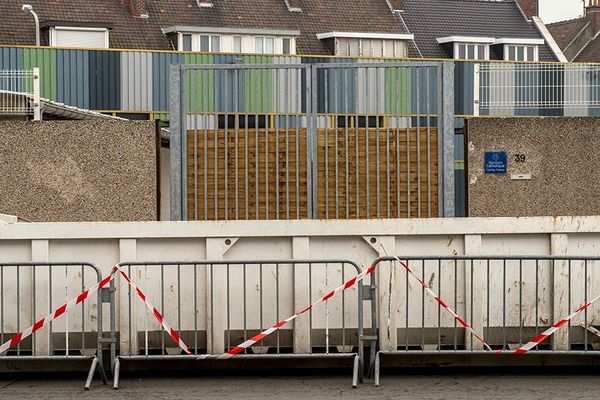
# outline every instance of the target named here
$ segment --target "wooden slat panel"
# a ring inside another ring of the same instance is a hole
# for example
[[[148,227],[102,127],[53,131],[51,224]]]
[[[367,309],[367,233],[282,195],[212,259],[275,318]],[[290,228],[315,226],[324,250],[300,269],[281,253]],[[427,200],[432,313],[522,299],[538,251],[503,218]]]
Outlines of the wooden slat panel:
[[[336,129],[320,129],[318,133],[318,218],[385,218],[438,217],[438,173],[437,150],[437,129],[433,128],[407,129],[377,128],[340,128]]]
[[[301,219],[307,217],[307,171],[306,148],[306,129],[294,130],[276,129],[260,129],[238,130],[237,137],[234,129],[229,129],[227,135],[223,128],[216,132],[212,129],[206,132],[199,130],[195,139],[194,131],[188,131],[188,218],[192,220],[257,219]]]
[[[349,128],[347,138],[345,129],[318,129],[318,156],[317,217],[330,219],[432,217],[438,217],[438,193],[437,128],[401,129]],[[205,131],[188,131],[188,219],[193,220],[255,219],[287,219],[306,218],[308,214],[307,187],[307,129],[294,130],[270,129],[229,130]]]

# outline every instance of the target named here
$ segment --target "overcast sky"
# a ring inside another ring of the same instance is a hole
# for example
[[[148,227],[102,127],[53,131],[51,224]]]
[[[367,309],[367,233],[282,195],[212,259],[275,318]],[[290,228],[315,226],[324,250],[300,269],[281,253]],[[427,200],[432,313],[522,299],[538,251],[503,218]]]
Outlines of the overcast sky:
[[[540,0],[540,16],[545,23],[549,23],[563,20],[576,18],[582,15],[583,11],[583,0]]]

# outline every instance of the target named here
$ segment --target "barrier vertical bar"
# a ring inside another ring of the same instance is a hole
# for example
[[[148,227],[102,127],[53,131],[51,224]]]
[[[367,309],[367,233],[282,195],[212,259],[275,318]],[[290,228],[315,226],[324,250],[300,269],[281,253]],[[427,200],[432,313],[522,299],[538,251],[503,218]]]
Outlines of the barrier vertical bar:
[[[309,278],[309,266],[297,264],[294,268],[294,304],[293,309],[295,310],[304,305],[309,303],[309,294],[306,288],[308,287],[307,283]],[[294,322],[294,339],[293,343],[294,353],[306,354],[311,353],[310,338],[311,335],[309,318],[298,318]],[[310,251],[309,237],[294,237],[292,240],[292,247],[293,259],[308,259]]]
[[[49,294],[51,293],[48,280],[44,279],[39,270],[40,279],[35,283],[35,274],[32,278],[35,284],[34,302],[37,310],[36,314],[45,312],[49,309]],[[33,344],[33,355],[45,355],[50,356],[51,329],[35,334]],[[49,262],[49,240],[31,240],[31,258],[33,262]],[[35,314],[33,318],[38,318]],[[31,272],[35,271],[34,267]]]
[[[569,294],[569,282],[571,278],[568,273],[569,265],[569,261],[555,260],[551,262],[552,286],[552,315],[553,321],[558,321],[571,312],[567,301]],[[568,246],[568,235],[564,234],[552,234],[550,237],[550,244],[551,254],[555,256],[567,255]],[[552,350],[566,351],[570,349],[568,339],[570,329],[565,327],[559,330],[553,335],[552,342]]]
[[[128,313],[128,305],[130,301],[130,294],[129,296],[130,287],[119,274],[117,286],[119,295],[119,333],[120,331],[119,341],[120,355],[136,354],[138,349],[137,336],[137,309],[134,294],[131,295],[132,302],[131,313]],[[137,243],[136,239],[119,239],[119,261],[122,262],[136,260],[137,256]],[[129,329],[132,329],[131,342],[129,339]]]
[[[464,265],[465,271],[465,315],[467,321],[476,332],[481,335],[483,334],[483,329],[486,324],[486,278],[487,274],[486,269],[486,263],[481,260],[472,259],[469,266],[469,261],[465,261]],[[466,256],[474,256],[481,255],[482,249],[482,235],[465,235],[464,242]],[[467,350],[483,350],[483,345],[475,339],[471,333],[465,330],[465,346]]]
[[[225,328],[227,325],[227,317],[226,313],[227,301],[227,272],[225,268],[212,267],[206,270],[206,276],[207,288],[206,292],[207,318],[207,350],[208,354],[223,354],[225,351]],[[206,238],[206,255],[207,259],[216,261],[223,260],[226,251],[225,240],[221,238]],[[181,327],[173,327],[177,330]]]

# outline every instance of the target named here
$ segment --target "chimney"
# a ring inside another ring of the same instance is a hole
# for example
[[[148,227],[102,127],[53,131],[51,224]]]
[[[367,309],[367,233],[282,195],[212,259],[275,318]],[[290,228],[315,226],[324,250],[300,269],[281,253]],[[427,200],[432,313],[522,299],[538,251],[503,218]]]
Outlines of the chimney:
[[[148,18],[148,8],[146,0],[121,0],[122,4],[128,5],[131,13],[135,17]]]
[[[600,30],[600,0],[588,0],[588,5],[585,10],[586,16],[591,23],[594,34],[595,36]]]
[[[600,11],[600,0],[588,0],[588,5],[586,8],[586,13],[596,12]]]
[[[539,0],[517,0],[518,3],[521,9],[528,19],[530,19],[534,16],[539,16]],[[595,0],[591,0],[589,1],[593,1]]]

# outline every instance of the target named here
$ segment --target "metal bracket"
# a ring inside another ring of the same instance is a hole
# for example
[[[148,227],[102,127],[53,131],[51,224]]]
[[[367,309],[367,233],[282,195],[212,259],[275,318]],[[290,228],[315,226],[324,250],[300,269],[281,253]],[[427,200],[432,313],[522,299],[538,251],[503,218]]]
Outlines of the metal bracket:
[[[104,288],[100,289],[100,294],[101,302],[104,303],[110,303],[111,299],[110,300],[111,295],[111,292],[113,292],[116,290],[111,290],[111,288]]]

